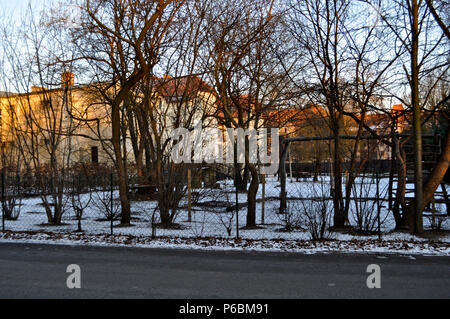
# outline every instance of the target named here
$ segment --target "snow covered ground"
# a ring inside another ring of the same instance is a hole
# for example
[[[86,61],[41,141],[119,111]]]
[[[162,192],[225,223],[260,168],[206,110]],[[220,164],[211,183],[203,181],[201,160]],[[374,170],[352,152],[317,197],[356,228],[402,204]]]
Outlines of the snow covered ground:
[[[218,246],[233,248],[230,244],[236,236],[237,224],[235,212],[227,212],[225,207],[235,205],[235,195],[232,181],[221,181],[220,189],[194,190],[200,198],[193,208],[192,221],[188,223],[187,203],[183,200],[175,221],[177,229],[156,228],[156,236],[160,239],[147,242],[152,234],[152,214],[158,215],[155,201],[132,201],[132,227],[114,227],[114,235],[122,235],[126,238],[132,237],[137,245],[164,246],[173,244],[178,239],[182,238],[184,242],[201,238],[215,238],[226,244]],[[285,249],[290,246],[294,250],[308,250],[318,244],[310,242],[311,236],[306,226],[302,223],[302,211],[311,207],[303,204],[312,201],[293,199],[294,198],[320,198],[329,196],[328,177],[322,177],[321,181],[313,183],[311,179],[298,181],[287,179],[288,215],[278,215],[280,187],[275,177],[267,179],[265,194],[264,224],[262,224],[262,187],[260,186],[257,197],[257,229],[245,229],[246,219],[246,207],[242,207],[239,212],[239,238],[255,249],[265,249],[267,243],[271,243],[269,249]],[[98,191],[83,214],[82,225],[84,234],[73,234],[77,227],[77,221],[69,201],[66,206],[67,210],[63,216],[63,226],[48,226],[44,207],[40,203],[40,198],[28,198],[21,201],[19,218],[15,221],[5,221],[5,230],[16,232],[28,232],[24,239],[46,241],[46,236],[65,236],[60,240],[74,242],[72,236],[83,236],[82,243],[88,238],[100,244],[99,238],[103,238],[110,233],[110,221],[105,220],[104,210],[94,204],[95,196],[103,195]],[[327,238],[333,240],[319,245],[335,245],[333,249],[342,250],[347,245],[354,246],[354,250],[358,251],[357,245],[351,243],[366,243],[363,250],[368,249],[386,251],[396,250],[394,243],[411,243],[411,249],[426,250],[425,246],[430,244],[429,240],[405,234],[393,232],[395,224],[392,214],[387,208],[387,191],[388,178],[382,178],[379,184],[379,197],[382,205],[380,217],[383,242],[378,241],[378,235],[359,235],[337,232],[328,233]],[[378,225],[376,216],[377,208],[375,201],[361,202],[352,201],[349,220],[352,225],[357,225],[357,207],[369,217],[373,230],[377,230]],[[352,193],[352,197],[376,197],[376,182],[370,178],[358,178]],[[447,217],[441,217],[443,231],[433,238],[433,243],[440,242],[439,254],[449,254],[450,233],[450,223]],[[436,203],[436,214],[445,213],[445,205]],[[14,237],[12,232],[0,236],[1,240],[10,240]],[[247,202],[246,194],[238,194],[240,204]],[[425,228],[430,229],[431,218],[424,217]],[[288,222],[297,226],[291,231],[284,230]],[[111,244],[119,244],[122,237],[117,236]],[[119,205],[117,191],[114,191],[115,205]],[[89,196],[85,194],[81,200],[88,200]],[[188,243],[189,247],[193,245],[203,246],[197,243]],[[331,201],[327,200],[328,204],[331,210]],[[117,226],[119,222],[115,221],[113,225]],[[240,242],[232,245],[244,245]],[[407,197],[414,196],[408,192]],[[51,242],[58,241],[52,237]]]
[[[147,237],[138,237],[122,235],[103,235],[47,233],[5,232],[0,234],[0,242],[9,243],[13,242],[30,244],[37,243],[42,244],[117,247],[162,248],[206,250],[241,251],[284,252],[309,254],[324,253],[368,253],[380,255],[387,255],[392,254],[409,256],[414,259],[413,255],[434,256],[450,256],[450,243],[430,241],[411,237],[385,240],[359,240],[355,239],[349,240],[317,241],[287,240],[259,240],[216,238],[183,238],[161,237],[154,239]]]

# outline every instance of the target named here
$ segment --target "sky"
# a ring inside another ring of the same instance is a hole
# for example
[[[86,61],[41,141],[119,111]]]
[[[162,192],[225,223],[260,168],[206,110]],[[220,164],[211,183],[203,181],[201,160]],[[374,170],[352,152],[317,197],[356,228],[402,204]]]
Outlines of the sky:
[[[0,0],[0,25],[12,25],[20,22],[21,18],[25,12],[29,4],[31,3],[32,7],[41,7],[48,0]],[[0,84],[0,91],[6,91],[2,81]]]
[[[20,20],[21,12],[25,11],[29,3],[31,3],[32,7],[40,7],[45,3],[50,1],[46,0],[0,0],[0,18],[3,19],[6,17],[11,17],[16,20]]]
[[[29,0],[13,0],[15,1],[7,0],[0,0],[1,7],[12,8],[20,7],[25,6],[28,4]],[[42,0],[35,0],[32,2],[39,2]]]
[[[0,6],[2,9],[2,11],[12,12],[17,13],[19,12],[27,6],[29,2],[29,0],[12,0],[14,1],[8,0],[0,0]],[[35,0],[30,2],[35,3],[43,2],[42,0]]]

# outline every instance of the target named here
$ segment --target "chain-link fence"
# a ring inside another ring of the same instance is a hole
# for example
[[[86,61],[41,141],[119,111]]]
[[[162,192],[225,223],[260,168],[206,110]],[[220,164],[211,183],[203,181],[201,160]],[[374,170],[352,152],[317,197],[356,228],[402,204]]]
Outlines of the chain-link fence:
[[[286,184],[286,209],[280,209],[280,181],[278,176],[259,176],[254,209],[249,208],[251,200],[248,195],[249,188],[239,191],[233,176],[215,172],[208,168],[184,171],[178,178],[181,182],[181,187],[169,185],[159,190],[157,186],[130,182],[128,195],[131,209],[130,223],[123,224],[118,178],[113,170],[87,171],[76,170],[59,174],[28,174],[3,170],[1,174],[2,230],[16,231],[64,233],[83,232],[87,234],[103,234],[163,237],[180,237],[184,238],[205,237],[260,239],[280,239],[299,240],[333,238],[330,228],[333,224],[332,176],[325,166],[319,171],[306,170],[302,165],[287,165]],[[369,235],[392,230],[395,225],[389,206],[389,174],[375,168],[360,173],[353,183],[349,193],[348,223],[354,231]],[[446,213],[445,203],[433,207],[436,219]],[[348,181],[345,174],[342,179],[344,195]],[[430,224],[440,222],[430,218]]]
[[[3,170],[1,173],[2,230],[41,232],[73,232],[112,233],[114,224],[120,215],[120,204],[117,200],[117,179],[114,173],[106,171],[88,172],[60,172],[59,174],[14,172]]]

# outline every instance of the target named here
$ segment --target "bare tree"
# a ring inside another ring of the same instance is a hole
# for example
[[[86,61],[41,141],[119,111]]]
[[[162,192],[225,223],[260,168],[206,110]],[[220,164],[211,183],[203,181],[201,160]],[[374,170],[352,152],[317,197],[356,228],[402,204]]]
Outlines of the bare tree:
[[[371,110],[371,106],[381,108],[381,85],[386,79],[386,73],[401,53],[395,49],[389,58],[380,49],[380,42],[384,41],[384,33],[378,30],[376,21],[370,24],[365,16],[355,12],[359,5],[346,1],[312,1],[294,1],[290,3],[290,18],[289,31],[300,50],[295,61],[303,72],[291,73],[291,78],[305,103],[322,110],[318,114],[323,114],[331,134],[334,138],[330,149],[333,162],[333,171],[331,183],[334,211],[334,226],[339,228],[348,224],[348,216],[350,201],[351,187],[361,168],[359,160],[361,137],[365,130],[365,116]],[[349,176],[345,194],[342,186],[343,164],[346,159],[350,161]],[[342,142],[340,135],[352,134],[357,138],[351,142]],[[353,119],[358,123],[355,127],[348,119]]]
[[[276,61],[278,56],[282,55],[281,51],[285,47],[279,46],[283,32],[281,31],[282,17],[282,12],[275,10],[274,1],[241,1],[237,3],[233,1],[215,1],[207,17],[208,27],[207,42],[209,46],[207,56],[202,62],[202,66],[208,74],[211,82],[216,91],[219,100],[217,118],[223,126],[230,128],[260,128],[264,123],[265,116],[270,109],[274,109],[281,104],[287,87],[286,74],[281,66]],[[256,195],[259,185],[258,171],[257,166],[249,161],[248,145],[249,141],[246,135],[245,140],[246,150],[244,164],[239,163],[235,157],[235,186],[238,190],[247,192],[248,204],[246,227],[256,227]],[[248,190],[247,185],[249,177],[251,177]]]
[[[91,203],[93,190],[91,186],[91,182],[85,167],[82,167],[82,169],[78,171],[72,171],[72,182],[69,187],[69,195],[71,203],[72,208],[75,214],[77,221],[77,232],[82,232],[82,226],[81,222],[85,211]]]
[[[447,56],[448,52],[448,39],[445,31],[441,28],[438,17],[430,1],[426,2],[413,0],[395,2],[395,12],[386,11],[381,13],[381,17],[399,44],[404,47],[407,53],[402,65],[405,81],[409,91],[406,98],[395,95],[399,100],[411,110],[413,116],[412,120],[414,149],[415,201],[405,209],[405,213],[407,227],[413,232],[419,233],[423,232],[423,210],[426,205],[425,201],[431,199],[445,172],[444,167],[449,166],[445,164],[445,159],[448,155],[444,153],[442,157],[428,182],[424,187],[423,171],[422,130],[423,125],[440,109],[447,104],[450,98],[450,93],[446,93],[439,102],[435,102],[433,106],[429,108],[429,101],[436,86],[443,81],[447,81],[449,65]],[[434,82],[427,91],[425,84],[425,80],[430,71],[435,74]],[[425,187],[427,194],[423,193]],[[436,29],[443,31],[439,33]]]
[[[115,163],[119,178],[119,186],[122,211],[121,224],[126,225],[130,224],[131,215],[129,198],[127,162],[126,147],[126,111],[130,106],[131,91],[142,81],[150,76],[160,57],[161,45],[173,18],[185,1],[175,0],[148,2],[112,0],[108,1],[88,1],[81,7],[83,16],[82,26],[74,34],[74,43],[79,47],[79,55],[76,59],[81,59],[89,63],[97,83],[105,83],[97,86],[99,93],[110,108],[111,124],[111,141]]]
[[[4,35],[3,48],[7,55],[7,71],[5,75],[5,85],[13,91],[22,93],[7,94],[6,100],[6,114],[9,118],[9,130],[14,136],[14,147],[20,155],[25,168],[31,171],[35,174],[37,186],[40,190],[41,199],[47,214],[48,224],[60,224],[62,216],[65,210],[66,199],[64,195],[64,173],[70,164],[72,127],[66,123],[67,115],[66,110],[70,108],[72,102],[70,98],[72,85],[61,76],[71,67],[67,64],[63,65],[55,64],[55,56],[62,57],[57,53],[63,51],[59,39],[64,36],[62,31],[48,28],[45,22],[45,17],[39,20],[30,6],[21,26],[10,34],[5,30]]]

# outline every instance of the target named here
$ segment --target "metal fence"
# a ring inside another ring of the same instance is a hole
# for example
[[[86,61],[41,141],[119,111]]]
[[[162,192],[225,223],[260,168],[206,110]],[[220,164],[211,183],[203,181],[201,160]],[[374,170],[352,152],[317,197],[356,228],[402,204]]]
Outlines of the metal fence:
[[[33,232],[104,234],[161,237],[175,237],[190,238],[203,237],[306,240],[333,237],[328,228],[332,223],[333,207],[330,189],[330,176],[322,172],[319,177],[307,172],[298,172],[287,176],[286,191],[287,208],[280,214],[280,182],[277,176],[260,176],[255,209],[254,224],[249,227],[248,204],[247,193],[238,191],[232,178],[223,175],[214,181],[198,178],[198,172],[180,178],[185,181],[180,191],[181,197],[176,200],[165,196],[174,196],[174,191],[164,194],[150,186],[130,183],[129,192],[131,207],[131,223],[124,225],[122,221],[118,177],[111,171],[103,171],[86,173],[70,172],[55,175],[31,174],[3,171],[1,175],[2,231]],[[371,172],[357,178],[351,190],[351,204],[349,210],[349,224],[362,233],[375,234],[393,229],[394,221],[386,203],[389,191],[387,175]],[[161,221],[161,206],[166,202],[177,204],[167,210],[172,218],[170,225]],[[346,177],[342,178],[344,191],[346,186]],[[438,210],[445,211],[444,207],[438,206]]]

